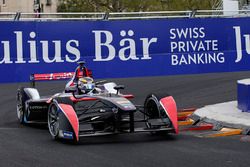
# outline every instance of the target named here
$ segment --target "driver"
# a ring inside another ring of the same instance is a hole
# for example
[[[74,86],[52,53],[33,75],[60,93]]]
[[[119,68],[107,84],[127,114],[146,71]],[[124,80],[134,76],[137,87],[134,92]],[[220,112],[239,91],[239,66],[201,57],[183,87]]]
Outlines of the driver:
[[[72,78],[66,85],[65,90],[65,92],[69,92],[66,90],[70,90],[70,88],[73,88],[77,86],[79,82],[79,80],[80,78],[89,77],[90,79],[91,75],[88,69],[84,66],[85,62],[84,61],[80,61],[79,63],[78,61],[78,66],[75,70],[74,76]],[[92,81],[93,83],[93,78]]]
[[[90,77],[82,77],[84,78],[79,78],[78,83],[78,88],[80,93],[82,94],[86,94],[94,90],[95,88],[95,84],[93,83],[93,79]]]

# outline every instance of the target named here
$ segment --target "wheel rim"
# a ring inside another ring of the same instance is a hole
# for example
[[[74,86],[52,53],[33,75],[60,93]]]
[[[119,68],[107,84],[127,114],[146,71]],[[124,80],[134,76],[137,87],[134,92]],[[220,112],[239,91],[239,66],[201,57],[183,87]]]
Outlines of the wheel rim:
[[[22,121],[23,113],[23,109],[22,96],[20,92],[18,92],[17,97],[17,116],[20,121]]]
[[[58,110],[57,106],[53,104],[50,108],[48,115],[48,124],[49,130],[52,136],[53,137],[57,137],[59,132],[59,121]]]

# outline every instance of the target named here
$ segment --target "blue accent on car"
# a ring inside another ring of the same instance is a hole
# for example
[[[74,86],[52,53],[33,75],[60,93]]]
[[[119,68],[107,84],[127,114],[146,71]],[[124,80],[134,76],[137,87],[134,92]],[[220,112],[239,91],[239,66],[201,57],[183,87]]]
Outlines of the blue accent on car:
[[[73,132],[65,131],[63,131],[63,138],[69,139],[73,139]]]

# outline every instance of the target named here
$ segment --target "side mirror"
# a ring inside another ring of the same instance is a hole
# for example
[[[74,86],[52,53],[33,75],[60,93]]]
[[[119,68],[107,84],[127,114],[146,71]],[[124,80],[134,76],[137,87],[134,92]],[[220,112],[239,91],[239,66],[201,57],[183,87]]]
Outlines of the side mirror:
[[[118,85],[113,88],[116,90],[117,90],[117,95],[119,92],[119,90],[125,89],[125,86],[123,85]]]

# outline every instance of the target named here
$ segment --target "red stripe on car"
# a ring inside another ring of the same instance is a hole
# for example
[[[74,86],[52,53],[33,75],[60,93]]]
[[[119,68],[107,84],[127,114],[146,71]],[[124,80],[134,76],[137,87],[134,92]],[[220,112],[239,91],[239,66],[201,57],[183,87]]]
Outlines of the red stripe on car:
[[[72,102],[76,102],[85,101],[93,101],[98,99],[96,98],[90,97],[76,98],[72,96],[70,98]]]
[[[60,107],[69,121],[73,129],[76,136],[77,142],[79,139],[79,123],[78,118],[75,111],[71,105],[63,104],[59,104]]]
[[[128,95],[122,95],[122,97],[129,99],[131,99],[135,97],[131,94],[126,94]]]

